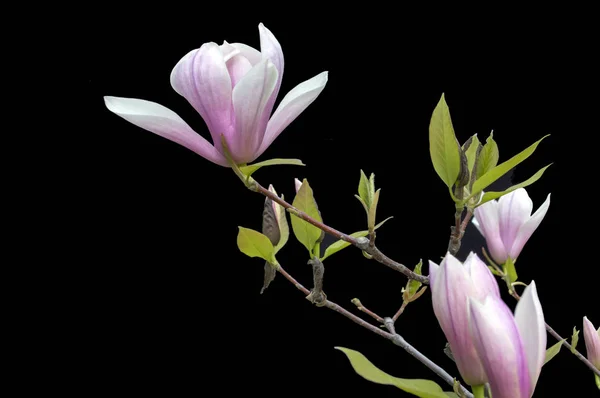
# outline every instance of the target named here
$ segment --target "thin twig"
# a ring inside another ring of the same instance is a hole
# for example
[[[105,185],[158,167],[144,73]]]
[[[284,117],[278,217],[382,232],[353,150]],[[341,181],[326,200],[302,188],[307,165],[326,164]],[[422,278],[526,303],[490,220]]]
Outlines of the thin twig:
[[[250,190],[263,194],[287,209],[292,214],[311,224],[329,234],[337,238],[347,242],[368,253],[377,261],[403,274],[409,278],[420,282],[424,284],[429,284],[429,277],[416,274],[406,266],[393,260],[386,256],[375,246],[370,246],[369,239],[363,237],[359,238],[355,238],[326,225],[314,219],[305,213],[299,210],[264,187],[254,180],[249,187]]]
[[[342,315],[361,326],[399,346],[426,366],[451,386],[454,386],[455,379],[443,369],[436,364],[407,342],[403,337],[396,333],[389,333],[376,326],[369,323],[335,303],[327,299],[323,306],[328,308]],[[306,295],[310,295],[310,291],[303,286],[279,265],[278,271],[298,289]],[[460,385],[460,389],[464,396],[470,398],[474,397],[464,386]]]
[[[394,322],[397,321],[397,320],[404,311],[406,307],[409,303],[410,302],[405,300],[402,304],[398,311],[396,313],[392,318]]]
[[[372,311],[365,307],[364,306],[359,299],[355,298],[350,301],[357,307],[357,309],[360,311],[370,316],[378,322],[382,324],[384,324],[384,319]]]

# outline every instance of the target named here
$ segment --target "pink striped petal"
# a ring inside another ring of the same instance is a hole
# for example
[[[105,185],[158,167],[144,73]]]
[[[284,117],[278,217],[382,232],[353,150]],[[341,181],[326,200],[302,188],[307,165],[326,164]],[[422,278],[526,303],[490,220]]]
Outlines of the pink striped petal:
[[[595,366],[600,369],[600,327],[595,331],[594,325],[589,321],[587,317],[583,317],[583,328],[587,357],[590,362]]]
[[[493,398],[530,398],[531,385],[523,344],[511,311],[498,297],[490,294],[482,304],[473,299],[469,299],[469,309],[470,317],[469,322],[472,338],[488,378],[492,392]]]
[[[548,194],[547,198],[537,211],[522,225],[518,232],[513,244],[509,249],[509,254],[514,260],[518,257],[522,250],[525,244],[530,238],[542,221],[548,211],[550,204],[550,194]]]
[[[231,78],[232,88],[249,72],[252,67],[251,63],[242,55],[235,55],[227,61],[227,68],[229,72]]]
[[[278,73],[272,62],[267,59],[260,62],[249,71],[233,89],[233,105],[236,121],[237,156],[236,160],[240,163],[248,163],[256,159],[258,150],[264,137],[265,131],[260,129],[260,125],[261,119],[268,101],[276,85]]]
[[[278,73],[277,81],[274,89],[265,107],[265,111],[260,122],[260,130],[266,130],[267,124],[273,111],[274,105],[278,95],[283,77],[284,71],[284,58],[281,45],[269,29],[267,29],[261,22],[259,25],[259,30],[261,54],[263,60],[267,59],[271,61],[275,67]]]
[[[434,284],[435,280],[435,277],[439,269],[439,265],[429,260],[429,280],[430,288],[432,292],[435,290]]]
[[[499,287],[497,282],[490,270],[482,260],[474,252],[470,252],[463,265],[469,275],[475,289],[476,294],[475,298],[482,302],[487,295],[491,294],[500,297]]]
[[[530,218],[533,207],[533,204],[527,192],[524,188],[520,188],[502,197],[498,200],[499,214],[499,226],[502,240],[506,248],[511,248],[514,242],[518,232],[522,225]]]
[[[262,56],[260,52],[254,48],[245,44],[241,43],[231,43],[231,47],[232,46],[239,50],[241,55],[242,55],[251,63],[252,67],[262,60]]]
[[[492,200],[476,208],[475,213],[479,226],[483,231],[490,254],[497,263],[502,264],[506,261],[508,254],[500,235],[500,231],[498,201]]]
[[[104,97],[105,104],[110,111],[135,125],[179,144],[191,150],[210,161],[216,164],[223,166],[228,167],[228,163],[221,153],[216,150],[208,141],[198,134],[174,112],[159,104],[141,99],[124,98],[109,96]]]
[[[526,356],[531,386],[531,394],[533,394],[540,372],[545,360],[545,356],[547,339],[544,316],[537,292],[536,286],[533,280],[526,289],[516,307],[514,316],[517,327],[523,343]]]
[[[215,43],[211,42],[204,44],[198,49],[191,51],[180,60],[173,69],[171,75],[171,85],[176,92],[186,98],[191,105],[198,111],[209,128],[215,146],[220,152],[221,148],[220,134],[224,134],[228,141],[235,159],[239,148],[235,135],[232,108],[232,86],[230,77],[221,48]]]
[[[328,80],[328,72],[323,72],[318,75],[298,85],[294,88],[283,98],[278,107],[270,119],[267,126],[266,134],[258,154],[263,153],[286,127],[297,117],[317,98],[324,88]]]

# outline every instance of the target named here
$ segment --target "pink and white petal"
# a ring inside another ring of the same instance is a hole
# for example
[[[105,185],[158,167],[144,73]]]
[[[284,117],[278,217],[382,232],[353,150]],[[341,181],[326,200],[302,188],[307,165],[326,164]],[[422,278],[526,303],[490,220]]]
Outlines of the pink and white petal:
[[[548,194],[547,198],[537,211],[522,225],[518,232],[513,244],[509,249],[509,254],[514,260],[518,257],[526,243],[541,223],[549,208],[550,202],[551,194]]]
[[[223,58],[226,63],[233,57],[241,53],[239,49],[225,41],[224,41],[222,45],[220,46],[219,47],[223,56]]]
[[[484,238],[485,238],[485,235],[483,230],[478,221],[476,216],[475,215],[472,219],[472,223],[477,229]]]
[[[232,154],[236,155],[236,137],[233,136],[234,132],[232,108],[232,88],[230,76],[220,48],[215,42],[204,43],[199,49],[191,51],[182,58],[173,69],[171,75],[171,84],[174,90],[187,99],[190,103],[200,114],[207,124],[215,146],[219,151],[221,147],[220,135],[224,134],[228,140]]]
[[[432,295],[435,290],[435,287],[434,282],[436,279],[435,277],[439,269],[439,265],[429,260],[429,282]]]
[[[278,73],[276,68],[270,60],[265,59],[253,67],[238,83],[233,90],[233,104],[236,120],[236,134],[238,141],[237,161],[241,163],[247,163],[256,159],[258,150],[263,140],[265,131],[260,129],[260,122],[268,100],[274,89],[276,84]]]
[[[252,67],[251,63],[242,55],[236,55],[227,61],[227,68],[229,72],[231,78],[232,88],[249,72]]]
[[[275,102],[279,93],[284,71],[284,59],[282,49],[280,44],[270,30],[261,23],[259,25],[259,30],[261,53],[262,59],[269,59],[275,66],[278,72],[278,78],[273,92],[266,105],[264,114],[260,122],[260,129],[266,129],[267,124],[273,111]]]
[[[475,217],[477,218],[480,227],[483,231],[490,254],[497,263],[502,264],[505,262],[508,254],[500,235],[499,214],[499,205],[497,201],[493,200],[480,206],[475,209]]]
[[[201,136],[196,133],[185,121],[174,112],[159,104],[141,99],[125,98],[110,96],[104,96],[105,106],[112,112],[133,124],[139,127],[175,142],[193,151],[208,160],[220,166],[228,167],[228,163],[222,154],[216,150],[214,146]]]
[[[583,326],[584,338],[586,349],[587,358],[592,364],[598,368],[600,368],[600,327],[596,331],[591,321],[589,321],[587,317],[583,317]]]
[[[328,72],[326,71],[298,85],[289,92],[282,100],[267,124],[266,133],[259,151],[259,155],[263,153],[286,127],[293,121],[316,99],[323,90],[328,80]]]
[[[484,262],[474,252],[470,252],[467,258],[463,264],[472,281],[475,288],[476,294],[475,299],[476,297],[479,301],[483,301],[487,295],[491,294],[500,297],[499,286],[494,276]]]
[[[533,203],[527,192],[524,188],[520,188],[503,196],[499,200],[499,224],[501,236],[506,248],[512,247],[513,243],[520,228],[530,217],[533,209]]]
[[[434,276],[435,287],[432,291],[432,302],[435,315],[449,343],[458,368],[463,378],[467,384],[474,385],[484,384],[487,380],[482,366],[479,360],[469,332],[467,300],[474,295],[474,287],[464,267],[455,257],[448,253]]]
[[[469,299],[469,320],[470,332],[479,357],[489,381],[493,398],[530,398],[531,384],[523,344],[511,311],[500,298],[490,294],[482,304],[473,299]]]
[[[241,55],[243,55],[251,64],[253,66],[260,62],[262,58],[261,52],[252,47],[242,43],[231,43],[231,45],[240,51]]]
[[[295,178],[294,182],[295,186],[295,190],[297,194],[300,189],[302,185],[302,181],[301,181],[297,178]]]
[[[531,384],[531,394],[532,394],[540,374],[545,358],[547,339],[544,316],[541,304],[538,296],[535,282],[533,280],[526,289],[516,307],[514,317],[518,329],[524,346]]]

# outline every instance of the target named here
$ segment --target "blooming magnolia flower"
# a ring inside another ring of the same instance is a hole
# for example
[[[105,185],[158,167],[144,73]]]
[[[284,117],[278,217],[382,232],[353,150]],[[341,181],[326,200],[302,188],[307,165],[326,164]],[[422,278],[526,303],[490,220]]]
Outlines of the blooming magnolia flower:
[[[504,264],[509,257],[516,260],[525,244],[542,221],[550,205],[550,193],[546,200],[532,216],[533,204],[525,188],[520,188],[503,196],[498,200],[493,200],[485,203],[475,209],[473,223],[484,237],[492,257],[498,264]]]
[[[544,363],[547,339],[543,312],[537,293],[535,282],[533,282],[526,288],[521,299],[517,304],[514,315],[503,301],[497,295],[489,295],[483,304],[473,299],[469,299],[469,322],[472,339],[490,384],[491,391],[494,398],[530,398],[533,394],[542,367]]]
[[[496,297],[500,296],[498,285],[491,272],[475,253],[471,252],[463,264],[449,253],[445,257],[439,266],[433,262],[429,261],[430,271],[430,286],[432,294],[432,302],[435,315],[448,341],[460,373],[467,384],[472,385],[482,385],[487,382],[487,378],[472,341],[468,323],[468,299],[472,298],[482,301],[489,295]]]
[[[583,319],[583,329],[587,355],[588,360],[597,368],[600,369],[600,327],[597,329],[595,329],[593,324],[585,316]]]
[[[104,96],[107,109],[135,125],[182,145],[216,164],[229,167],[221,145],[221,133],[225,136],[232,157],[237,164],[245,164],[253,161],[260,156],[286,127],[316,99],[326,85],[328,73],[324,72],[296,86],[283,98],[275,112],[271,115],[281,85],[284,69],[284,58],[280,44],[272,33],[261,23],[259,27],[261,52],[243,43],[224,43],[220,46],[213,42],[206,43],[185,55],[175,66],[171,74],[171,85],[176,92],[186,98],[204,120],[212,137],[212,145],[195,131],[176,113],[159,104],[139,99]]]

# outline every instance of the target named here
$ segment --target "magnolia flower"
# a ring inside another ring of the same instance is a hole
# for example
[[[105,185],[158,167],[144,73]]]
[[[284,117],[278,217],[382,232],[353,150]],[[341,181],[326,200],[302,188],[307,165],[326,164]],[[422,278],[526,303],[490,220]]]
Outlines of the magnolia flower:
[[[525,188],[520,188],[501,197],[498,201],[494,200],[485,203],[475,209],[473,223],[484,237],[492,257],[498,264],[504,264],[509,257],[513,260],[516,260],[525,244],[542,221],[550,205],[550,193],[546,200],[532,216],[533,204]]]
[[[544,363],[547,339],[543,312],[537,293],[534,281],[526,288],[521,299],[517,304],[514,315],[503,301],[497,295],[489,295],[483,304],[473,299],[469,300],[469,321],[472,339],[486,374],[488,378],[493,398],[530,398],[533,394],[541,369]]]
[[[583,319],[583,327],[584,337],[588,359],[596,368],[600,369],[600,327],[597,329],[595,329],[593,324],[585,316]]]
[[[284,69],[284,59],[281,47],[274,35],[261,23],[259,27],[261,52],[245,44],[225,42],[221,45],[209,42],[185,55],[173,68],[170,79],[173,89],[190,103],[202,117],[210,132],[213,144],[198,134],[176,113],[159,104],[139,99],[105,96],[105,104],[109,110],[135,125],[182,145],[214,163],[228,167],[221,143],[221,133],[225,137],[232,157],[237,164],[247,164],[260,156],[286,127],[314,101],[326,85],[328,73],[324,72],[296,86],[283,98],[275,112],[271,115],[281,85]]]
[[[482,301],[488,296],[500,297],[498,285],[491,272],[475,253],[471,252],[462,265],[455,257],[448,253],[439,266],[433,262],[429,261],[430,271],[430,286],[432,294],[432,302],[435,315],[448,341],[459,371],[466,383],[470,385],[482,385],[487,382],[487,378],[472,341],[468,323],[468,299],[472,298]]]

